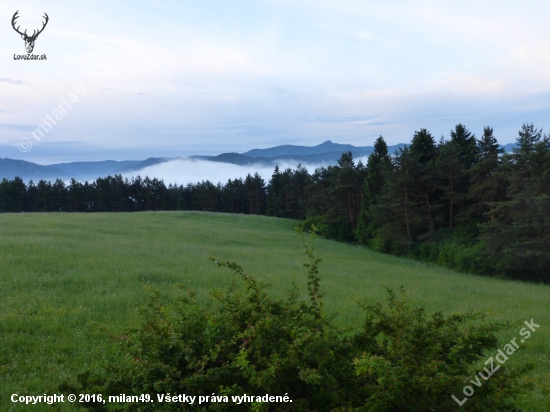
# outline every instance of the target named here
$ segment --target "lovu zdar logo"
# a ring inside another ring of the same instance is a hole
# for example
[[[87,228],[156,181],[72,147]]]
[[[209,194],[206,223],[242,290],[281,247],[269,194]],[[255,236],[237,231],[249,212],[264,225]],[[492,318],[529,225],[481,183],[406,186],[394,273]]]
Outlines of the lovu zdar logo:
[[[37,31],[38,30],[33,30],[33,34],[29,36],[26,29],[23,33],[19,30],[20,26],[16,26],[16,21],[19,16],[17,10],[13,16],[12,21],[12,26],[15,31],[20,34],[25,43],[26,50],[29,54],[33,52],[35,44],[36,39],[42,32],[48,23],[49,19],[48,14],[44,13],[45,22],[43,22],[43,27]]]

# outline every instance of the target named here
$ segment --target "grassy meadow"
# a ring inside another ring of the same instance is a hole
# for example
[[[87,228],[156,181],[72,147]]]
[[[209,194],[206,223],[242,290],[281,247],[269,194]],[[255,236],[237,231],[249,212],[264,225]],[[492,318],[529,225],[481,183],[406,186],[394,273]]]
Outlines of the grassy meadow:
[[[0,411],[31,411],[54,410],[46,405],[24,406],[10,403],[10,394],[35,395],[54,392],[57,384],[96,363],[114,359],[107,336],[97,324],[116,334],[136,321],[135,305],[145,300],[149,293],[145,286],[155,286],[168,293],[175,289],[174,284],[183,282],[198,291],[202,299],[210,288],[224,288],[234,276],[227,270],[216,268],[207,258],[212,255],[221,260],[235,260],[250,274],[271,283],[275,292],[288,289],[293,278],[303,287],[306,281],[305,256],[300,240],[294,231],[295,221],[255,216],[182,212],[150,212],[126,214],[0,214]],[[538,387],[517,401],[527,411],[550,411],[550,286],[460,274],[447,269],[376,253],[359,246],[317,239],[316,251],[323,259],[320,268],[326,311],[339,313],[337,320],[342,327],[350,328],[361,325],[363,315],[354,302],[361,299],[371,302],[385,300],[385,287],[396,288],[403,284],[410,292],[410,300],[416,305],[425,307],[429,313],[439,310],[449,313],[471,309],[486,311],[496,320],[508,320],[519,323],[501,334],[501,346],[519,334],[520,323],[532,319],[541,326],[505,364],[511,366],[532,362],[536,365],[532,375]],[[70,404],[64,404],[60,410],[73,410]]]

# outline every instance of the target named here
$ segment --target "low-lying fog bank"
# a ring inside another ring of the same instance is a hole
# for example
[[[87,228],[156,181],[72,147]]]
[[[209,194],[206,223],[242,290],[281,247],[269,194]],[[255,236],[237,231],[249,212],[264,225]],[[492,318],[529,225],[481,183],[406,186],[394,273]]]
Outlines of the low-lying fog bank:
[[[229,179],[245,178],[247,174],[253,175],[257,172],[267,183],[273,172],[276,163],[282,171],[287,168],[296,168],[300,162],[298,161],[282,161],[275,163],[271,166],[262,163],[247,165],[238,165],[202,160],[178,159],[152,166],[136,171],[125,173],[122,176],[129,178],[137,176],[162,179],[166,185],[171,184],[185,185],[192,183],[208,180],[215,184],[219,182],[224,183]],[[312,174],[317,167],[327,167],[329,163],[315,164],[300,163]],[[367,157],[356,159],[366,163]]]

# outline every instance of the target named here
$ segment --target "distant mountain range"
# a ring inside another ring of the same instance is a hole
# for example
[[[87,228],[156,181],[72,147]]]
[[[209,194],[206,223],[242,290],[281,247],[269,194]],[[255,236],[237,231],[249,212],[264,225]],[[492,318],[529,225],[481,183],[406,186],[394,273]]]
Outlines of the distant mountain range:
[[[12,179],[17,176],[21,177],[24,181],[42,179],[47,180],[59,178],[64,180],[72,178],[89,180],[110,175],[126,173],[134,171],[138,171],[146,167],[166,162],[171,159],[165,158],[151,158],[141,161],[114,161],[110,160],[104,161],[77,162],[54,164],[45,166],[22,160],[6,159],[0,159],[0,178]]]
[[[190,158],[241,165],[258,164],[256,163],[273,165],[280,161],[298,161],[303,163],[316,164],[335,164],[339,157],[346,152],[351,151],[356,159],[357,158],[370,155],[374,151],[374,146],[367,146],[359,147],[347,144],[342,144],[334,143],[329,140],[317,146],[307,146],[285,145],[264,149],[254,149],[241,154],[237,153],[224,153],[217,156],[191,156]],[[388,147],[391,154],[398,149],[407,146],[404,144],[400,144]]]
[[[363,156],[372,153],[374,147],[370,146],[358,147],[348,144],[339,144],[328,140],[316,146],[305,146],[285,145],[264,149],[254,149],[244,153],[243,155],[254,158],[264,157],[269,158],[278,158],[282,156],[292,156],[293,159],[296,156],[306,156],[324,154],[336,152],[341,153],[352,151],[355,157]],[[395,148],[404,146],[404,144],[389,147],[390,149],[395,146]]]
[[[139,171],[147,167],[167,162],[171,160],[185,159],[181,158],[149,158],[145,160],[137,161],[132,160],[120,161],[107,160],[103,161],[77,162],[41,165],[26,161],[5,158],[0,160],[0,178],[14,179],[17,175],[26,181],[51,180],[58,178],[66,180],[74,177],[78,180],[94,180],[99,177],[118,174],[126,174]],[[338,144],[328,140],[316,146],[307,146],[285,145],[262,149],[254,149],[244,153],[225,153],[215,156],[203,156],[197,155],[186,158],[193,160],[201,160],[241,165],[259,164],[273,166],[279,162],[298,162],[310,164],[335,164],[342,153],[351,151],[355,158],[367,156],[373,152],[373,146],[365,146],[359,147],[347,144]],[[392,146],[388,146],[389,153],[393,153],[400,148],[404,148],[407,144],[399,144]],[[508,144],[502,147],[508,152],[517,144]]]

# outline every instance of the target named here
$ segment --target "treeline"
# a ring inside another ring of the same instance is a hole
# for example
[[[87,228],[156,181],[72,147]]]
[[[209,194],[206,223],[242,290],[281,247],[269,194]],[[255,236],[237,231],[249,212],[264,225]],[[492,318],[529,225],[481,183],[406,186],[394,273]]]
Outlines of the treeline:
[[[266,183],[257,173],[253,176],[249,175],[244,179],[229,180],[225,185],[204,181],[196,184],[180,185],[165,184],[163,180],[137,177],[129,179],[118,175],[99,178],[92,182],[81,183],[73,178],[67,185],[62,179],[57,179],[53,182],[41,180],[36,184],[31,180],[27,185],[19,176],[11,180],[3,179],[0,183],[0,212],[123,212],[146,211],[194,210],[218,212],[253,214],[265,214],[266,206]]]
[[[166,185],[162,180],[145,178],[124,179],[118,175],[84,183],[73,180],[67,185],[61,180],[25,184],[21,178],[0,182],[0,212],[64,211],[69,212],[118,212],[160,210],[193,210],[266,215],[303,220],[302,225],[307,228],[314,222],[322,236],[343,241],[358,240],[376,250],[433,262],[471,273],[498,275],[541,281],[549,281],[550,258],[550,136],[544,136],[534,125],[523,124],[517,139],[518,148],[504,154],[490,127],[486,127],[479,140],[461,123],[451,131],[450,139],[437,142],[425,128],[415,132],[410,146],[391,155],[383,138],[379,137],[366,165],[355,161],[351,153],[344,153],[335,166],[318,168],[311,174],[303,167],[281,170],[277,166],[267,184],[258,174],[217,184],[207,181],[186,185]]]

